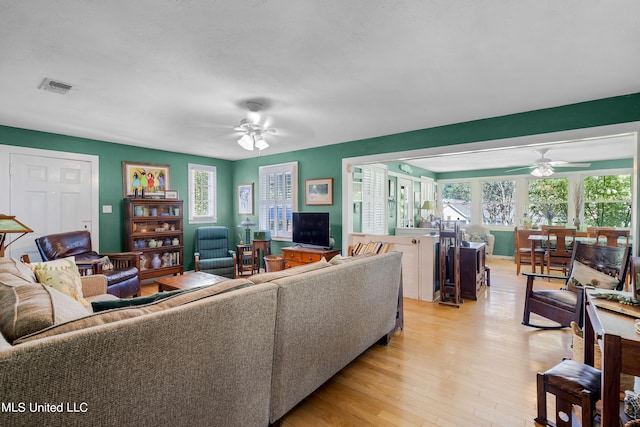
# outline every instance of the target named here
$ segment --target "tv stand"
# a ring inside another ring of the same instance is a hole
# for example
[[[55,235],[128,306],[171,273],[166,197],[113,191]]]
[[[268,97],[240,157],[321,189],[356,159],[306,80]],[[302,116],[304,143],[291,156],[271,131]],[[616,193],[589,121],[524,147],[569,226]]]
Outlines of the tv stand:
[[[282,248],[285,264],[285,269],[293,267],[307,264],[319,261],[324,257],[328,261],[340,253],[340,249],[323,249],[311,248],[300,246],[294,246],[292,247],[288,247]]]

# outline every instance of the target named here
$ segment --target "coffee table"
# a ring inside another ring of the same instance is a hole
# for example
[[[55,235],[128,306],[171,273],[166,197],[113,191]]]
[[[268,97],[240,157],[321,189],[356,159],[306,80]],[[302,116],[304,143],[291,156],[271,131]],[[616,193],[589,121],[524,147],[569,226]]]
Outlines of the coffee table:
[[[185,289],[196,287],[215,284],[229,280],[229,278],[202,272],[194,272],[181,275],[171,276],[158,279],[154,281],[158,286],[158,292]]]

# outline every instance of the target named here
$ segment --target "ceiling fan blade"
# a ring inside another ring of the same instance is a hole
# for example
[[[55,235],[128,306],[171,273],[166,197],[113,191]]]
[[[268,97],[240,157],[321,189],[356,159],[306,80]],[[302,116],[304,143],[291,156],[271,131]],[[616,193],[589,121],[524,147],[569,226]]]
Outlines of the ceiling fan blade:
[[[533,165],[535,166],[529,166],[523,167],[507,170],[504,172],[510,172],[522,170],[529,169],[533,169],[537,166]]]
[[[551,166],[556,167],[590,167],[591,164],[589,163],[563,163],[565,162],[558,164],[554,164]]]

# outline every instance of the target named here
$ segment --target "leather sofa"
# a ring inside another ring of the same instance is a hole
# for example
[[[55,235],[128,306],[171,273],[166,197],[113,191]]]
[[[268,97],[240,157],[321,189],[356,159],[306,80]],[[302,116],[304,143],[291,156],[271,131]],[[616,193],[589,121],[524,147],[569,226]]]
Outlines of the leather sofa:
[[[99,254],[92,249],[91,237],[89,232],[84,230],[47,235],[35,239],[36,246],[44,262],[73,256],[82,274],[104,274],[107,278],[107,292],[120,298],[138,295],[140,291],[140,281],[139,277],[140,265],[140,252],[130,252]],[[100,260],[107,256],[113,264],[113,269],[104,269]]]

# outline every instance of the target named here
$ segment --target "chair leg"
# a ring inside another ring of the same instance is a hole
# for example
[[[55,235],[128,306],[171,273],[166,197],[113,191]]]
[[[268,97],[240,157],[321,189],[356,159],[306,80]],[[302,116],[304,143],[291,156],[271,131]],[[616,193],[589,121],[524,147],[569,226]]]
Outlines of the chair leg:
[[[547,426],[547,410],[546,399],[545,382],[545,378],[544,374],[538,373],[537,376],[537,416],[534,421],[542,425]]]

